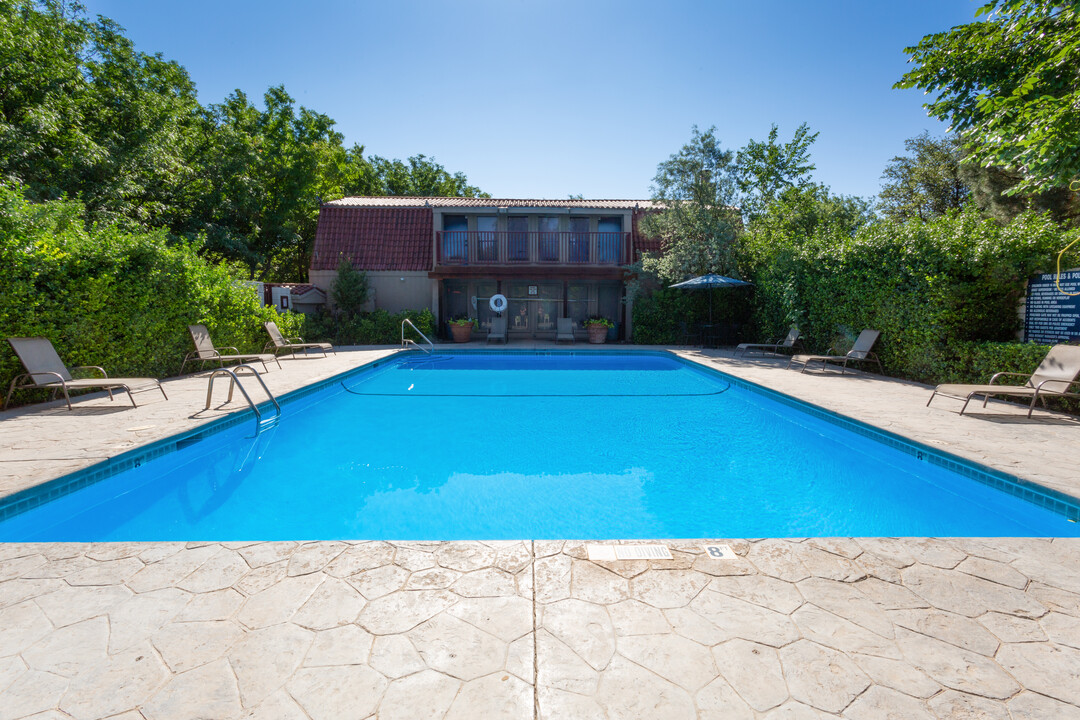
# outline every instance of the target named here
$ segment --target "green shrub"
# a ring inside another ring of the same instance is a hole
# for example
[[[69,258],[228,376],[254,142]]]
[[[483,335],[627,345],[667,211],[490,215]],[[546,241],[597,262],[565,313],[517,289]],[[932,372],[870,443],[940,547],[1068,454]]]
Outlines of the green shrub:
[[[647,294],[640,295],[634,300],[632,342],[639,344],[675,344],[682,340],[680,324],[684,322],[691,328],[710,320],[710,293],[712,293],[712,322],[743,326],[749,321],[751,288],[723,288],[712,290],[687,290],[666,288]]]
[[[252,286],[244,282],[239,267],[212,264],[198,255],[196,244],[169,241],[163,231],[132,235],[112,226],[85,227],[80,204],[70,202],[28,203],[16,188],[0,185],[0,274],[4,282],[4,300],[0,305],[0,337],[41,335],[51,340],[61,358],[69,365],[101,365],[113,376],[168,376],[178,373],[185,354],[193,348],[187,325],[205,323],[217,345],[238,347],[243,353],[259,351],[268,338],[261,323],[273,319],[287,336],[299,331],[301,317],[263,306]],[[0,384],[5,388],[23,369],[10,348],[0,348]],[[40,399],[39,393],[24,398]]]
[[[341,315],[336,318],[326,313],[310,316],[305,320],[304,330],[307,339],[332,342],[338,345],[376,345],[399,344],[401,340],[402,322],[407,318],[411,320],[421,332],[430,338],[434,337],[435,317],[429,308],[418,310],[408,310],[393,314],[381,310],[355,315]],[[407,325],[405,328],[406,338],[421,340]]]
[[[955,341],[946,344],[933,361],[932,371],[935,377],[935,384],[948,383],[986,384],[996,372],[1012,372],[1030,376],[1050,349],[1050,346],[1033,343],[1015,343]],[[1074,413],[1080,412],[1080,402],[1073,399],[1049,398],[1048,403],[1052,407]],[[1023,384],[1024,377],[1012,377],[999,380],[1001,384]]]
[[[862,228],[852,235],[824,226],[808,237],[789,234],[747,235],[743,249],[747,275],[755,284],[753,319],[758,336],[781,335],[793,324],[799,327],[810,350],[825,350],[838,335],[853,337],[863,328],[878,329],[882,334],[877,348],[887,373],[935,384],[942,381],[942,363],[956,343],[981,341],[1004,342],[1014,340],[1022,322],[1016,311],[1028,277],[1052,264],[1054,255],[1065,243],[1062,230],[1047,218],[1028,214],[1003,227],[967,210],[924,223],[879,222]]]

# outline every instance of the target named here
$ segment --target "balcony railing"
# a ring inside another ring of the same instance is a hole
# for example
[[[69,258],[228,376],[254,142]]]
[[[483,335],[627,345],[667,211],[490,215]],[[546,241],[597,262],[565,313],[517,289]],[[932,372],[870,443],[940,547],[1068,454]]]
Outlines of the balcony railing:
[[[591,265],[615,266],[629,263],[630,247],[630,232],[522,232],[500,231],[436,231],[437,265]]]

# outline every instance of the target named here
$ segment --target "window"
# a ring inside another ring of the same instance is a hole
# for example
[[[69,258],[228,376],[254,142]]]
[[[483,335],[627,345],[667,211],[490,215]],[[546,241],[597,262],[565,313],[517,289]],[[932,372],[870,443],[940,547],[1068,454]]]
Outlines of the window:
[[[508,216],[507,250],[508,260],[512,262],[525,262],[529,261],[528,218],[523,216]]]
[[[598,222],[597,247],[597,263],[617,263],[621,257],[622,243],[622,218],[617,216],[600,218]]]
[[[589,219],[584,217],[570,217],[570,232],[568,252],[569,258],[569,262],[582,263],[588,263],[590,255],[589,250],[590,239],[589,234]]]
[[[443,215],[443,259],[450,261],[464,262],[468,260],[467,244],[467,231],[468,227],[467,218],[462,215]]]
[[[286,295],[282,295],[279,300],[279,305],[282,310],[289,310],[289,297]]]
[[[496,231],[496,216],[477,216],[477,261],[482,262],[498,262],[498,241]]]
[[[559,238],[558,233],[559,217],[540,216],[538,220],[538,253],[540,262],[553,262],[559,260]]]

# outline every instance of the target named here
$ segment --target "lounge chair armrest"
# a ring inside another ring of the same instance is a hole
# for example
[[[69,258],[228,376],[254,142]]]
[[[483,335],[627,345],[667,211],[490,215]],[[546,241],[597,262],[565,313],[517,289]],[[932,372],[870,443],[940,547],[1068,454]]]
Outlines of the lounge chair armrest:
[[[1000,377],[1013,376],[1026,378],[1030,379],[1031,375],[1022,373],[1010,372],[1006,372],[1002,371],[994,374],[991,378],[988,384],[995,384],[996,380]]]
[[[101,373],[101,377],[107,379],[108,377],[107,373],[102,367],[98,366],[77,366],[68,369],[73,370],[95,370]]]
[[[224,346],[222,347],[216,347],[215,352],[219,355],[221,354],[220,350],[231,350],[233,354],[240,354],[238,348],[231,346]]]
[[[299,337],[291,337],[286,339],[290,343],[302,343],[304,342],[303,338]]]
[[[1048,379],[1039,383],[1036,387],[1037,390],[1042,391],[1043,386],[1049,383],[1066,383],[1066,389],[1061,391],[1050,391],[1053,392],[1059,392],[1066,393],[1073,385],[1080,385],[1080,380],[1071,381]]]

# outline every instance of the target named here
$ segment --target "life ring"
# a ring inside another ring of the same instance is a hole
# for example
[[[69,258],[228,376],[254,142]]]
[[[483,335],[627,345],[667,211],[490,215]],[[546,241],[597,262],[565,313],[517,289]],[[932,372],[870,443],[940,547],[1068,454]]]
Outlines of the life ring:
[[[501,294],[496,294],[489,299],[489,306],[492,311],[498,313],[502,313],[506,311],[508,306],[507,298]]]

